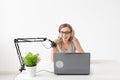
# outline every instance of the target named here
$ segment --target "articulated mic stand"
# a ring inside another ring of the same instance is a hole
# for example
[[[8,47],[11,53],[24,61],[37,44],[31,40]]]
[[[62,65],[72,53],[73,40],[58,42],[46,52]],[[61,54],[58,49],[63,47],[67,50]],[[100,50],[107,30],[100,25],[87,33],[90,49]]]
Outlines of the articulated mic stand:
[[[20,62],[21,68],[19,70],[21,73],[23,69],[24,71],[25,69],[25,64],[23,62],[23,58],[20,51],[19,44],[17,43],[28,42],[43,42],[47,40],[51,42],[51,47],[56,47],[57,46],[55,42],[50,40],[51,39],[43,38],[17,38],[15,39],[14,40],[14,41],[17,52],[18,57]]]

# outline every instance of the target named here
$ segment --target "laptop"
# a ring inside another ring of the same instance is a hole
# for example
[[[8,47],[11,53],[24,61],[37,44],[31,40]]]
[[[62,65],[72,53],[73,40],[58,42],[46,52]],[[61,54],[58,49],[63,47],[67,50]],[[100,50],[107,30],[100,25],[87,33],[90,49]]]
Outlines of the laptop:
[[[60,75],[58,74],[63,75],[88,75],[90,72],[90,53],[55,53],[54,56],[54,73]]]

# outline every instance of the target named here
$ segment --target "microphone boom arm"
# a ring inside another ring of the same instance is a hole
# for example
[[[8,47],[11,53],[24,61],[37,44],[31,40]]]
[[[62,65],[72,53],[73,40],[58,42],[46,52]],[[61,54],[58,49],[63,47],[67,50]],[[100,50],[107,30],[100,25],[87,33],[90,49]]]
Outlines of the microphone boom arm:
[[[21,73],[23,69],[24,71],[25,69],[25,65],[23,61],[23,58],[20,51],[19,44],[17,43],[28,42],[42,42],[46,41],[48,39],[46,38],[16,38],[15,40],[14,38],[14,42],[16,49],[17,53],[20,63],[21,68],[19,70]],[[48,40],[49,41],[51,42],[51,46],[54,47],[56,47],[56,44],[52,41],[49,39]]]

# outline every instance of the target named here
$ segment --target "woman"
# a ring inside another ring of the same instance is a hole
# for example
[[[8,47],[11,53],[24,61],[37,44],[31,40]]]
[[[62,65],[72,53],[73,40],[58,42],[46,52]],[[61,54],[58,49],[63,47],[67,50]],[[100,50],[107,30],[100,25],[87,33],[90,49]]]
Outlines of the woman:
[[[84,51],[81,46],[78,40],[75,36],[75,34],[70,24],[61,24],[59,28],[59,35],[58,39],[57,39],[54,41],[57,45],[57,47],[52,49],[51,58],[53,61],[53,54],[56,53],[66,53],[79,52],[84,53]]]

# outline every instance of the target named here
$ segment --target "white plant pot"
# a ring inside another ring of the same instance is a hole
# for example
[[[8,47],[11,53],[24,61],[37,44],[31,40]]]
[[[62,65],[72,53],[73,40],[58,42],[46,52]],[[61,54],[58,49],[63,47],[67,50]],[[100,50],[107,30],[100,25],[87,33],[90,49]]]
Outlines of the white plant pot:
[[[35,77],[36,75],[36,66],[31,67],[27,67],[26,65],[26,71],[29,77]]]

